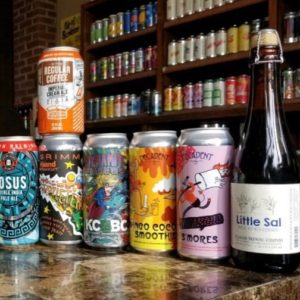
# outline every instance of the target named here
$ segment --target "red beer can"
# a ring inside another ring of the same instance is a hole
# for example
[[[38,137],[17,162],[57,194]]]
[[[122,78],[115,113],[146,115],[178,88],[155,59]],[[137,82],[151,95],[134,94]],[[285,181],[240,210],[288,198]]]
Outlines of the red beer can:
[[[231,105],[236,104],[236,89],[237,81],[235,76],[231,76],[227,78],[226,79],[225,83],[226,99],[226,104],[227,104]]]

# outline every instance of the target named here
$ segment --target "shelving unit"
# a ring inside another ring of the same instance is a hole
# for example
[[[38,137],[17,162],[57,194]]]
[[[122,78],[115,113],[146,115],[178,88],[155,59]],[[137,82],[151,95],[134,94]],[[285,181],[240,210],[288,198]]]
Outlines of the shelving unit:
[[[191,81],[195,82],[206,79],[248,73],[248,66],[249,52],[244,52],[189,62],[172,66],[167,66],[167,53],[168,43],[173,39],[177,39],[202,32],[208,33],[211,29],[217,30],[222,27],[228,28],[234,24],[241,24],[245,21],[251,22],[252,19],[268,17],[269,26],[277,29],[283,37],[283,16],[287,11],[300,9],[300,3],[296,4],[293,0],[237,0],[232,3],[170,21],[166,19],[166,0],[158,0],[158,21],[155,26],[96,44],[91,45],[89,41],[91,23],[97,19],[104,18],[111,14],[145,4],[150,1],[129,1],[115,0],[113,5],[109,0],[97,0],[82,5],[82,52],[85,62],[85,94],[86,100],[92,97],[100,96],[106,93],[134,93],[146,88],[154,88],[163,94],[165,87],[179,83],[183,85]],[[168,112],[164,112],[159,116],[140,115],[131,117],[99,120],[86,122],[86,130],[96,132],[120,130],[126,132],[137,130],[180,128],[185,128],[204,122],[222,121],[234,127],[233,131],[238,133],[238,128],[246,113],[246,105],[229,105]],[[151,42],[156,42],[158,59],[157,64],[157,70],[132,74],[125,77],[111,79],[89,83],[89,65],[92,60],[111,53],[121,52],[125,49],[132,49],[141,46],[148,46]],[[285,63],[284,68],[291,66],[295,68],[300,67],[300,61],[295,59],[300,50],[300,42],[290,44],[284,44]],[[300,99],[294,99],[283,103],[288,114],[288,119],[295,118],[295,113],[300,112]],[[294,130],[300,132],[300,126]],[[291,123],[296,124],[292,119]]]

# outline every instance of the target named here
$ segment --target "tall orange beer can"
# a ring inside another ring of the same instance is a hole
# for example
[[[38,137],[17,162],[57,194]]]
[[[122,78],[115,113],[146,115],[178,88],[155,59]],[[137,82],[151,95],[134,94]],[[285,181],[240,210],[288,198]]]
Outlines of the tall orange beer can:
[[[78,49],[64,46],[49,48],[44,50],[41,55],[38,62],[38,126],[40,134],[59,133],[74,133],[81,134],[84,130],[84,65]]]

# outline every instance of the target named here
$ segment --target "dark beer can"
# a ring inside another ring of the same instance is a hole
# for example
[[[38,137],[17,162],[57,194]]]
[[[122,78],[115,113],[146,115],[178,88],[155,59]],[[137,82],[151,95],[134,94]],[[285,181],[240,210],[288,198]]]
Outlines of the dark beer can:
[[[83,222],[82,213],[82,144],[78,134],[49,134],[44,136],[43,140],[39,147],[40,157],[39,171],[40,191],[40,203],[41,207],[40,226],[41,229],[40,238],[42,242],[48,245],[57,244],[76,244],[81,243],[82,239]]]
[[[93,105],[94,99],[90,98],[92,99],[88,99],[86,109],[86,120],[88,121],[92,121],[93,119]]]
[[[153,51],[151,50],[153,50],[152,46],[148,46],[145,50],[144,59],[145,70],[151,70],[153,69],[152,62]]]
[[[131,14],[129,10],[128,10],[124,13],[123,17],[124,17],[123,23],[124,29],[123,27],[124,34],[129,34],[131,31]]]
[[[93,104],[93,120],[99,120],[100,118],[100,98],[98,97],[94,99]]]

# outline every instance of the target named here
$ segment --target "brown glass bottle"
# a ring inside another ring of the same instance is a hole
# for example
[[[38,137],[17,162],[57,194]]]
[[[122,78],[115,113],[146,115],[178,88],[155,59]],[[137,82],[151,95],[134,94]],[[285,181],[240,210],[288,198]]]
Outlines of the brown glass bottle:
[[[253,52],[251,71],[251,87],[245,135],[238,150],[233,182],[231,186],[232,226],[232,257],[235,265],[242,268],[266,272],[292,272],[298,267],[299,257],[299,214],[300,180],[295,149],[290,136],[282,105],[280,89],[280,66],[282,62],[282,51],[277,32],[272,29],[264,29],[259,34],[257,47]]]

